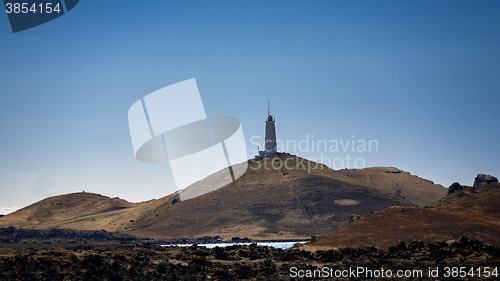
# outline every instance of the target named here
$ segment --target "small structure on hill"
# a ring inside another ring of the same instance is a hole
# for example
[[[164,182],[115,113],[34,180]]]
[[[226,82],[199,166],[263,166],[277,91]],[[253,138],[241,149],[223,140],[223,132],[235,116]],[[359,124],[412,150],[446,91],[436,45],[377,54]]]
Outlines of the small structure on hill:
[[[265,138],[264,149],[263,151],[259,151],[259,157],[266,157],[271,156],[277,153],[276,129],[275,126],[275,117],[270,114],[270,102],[268,99],[268,116],[266,122]]]

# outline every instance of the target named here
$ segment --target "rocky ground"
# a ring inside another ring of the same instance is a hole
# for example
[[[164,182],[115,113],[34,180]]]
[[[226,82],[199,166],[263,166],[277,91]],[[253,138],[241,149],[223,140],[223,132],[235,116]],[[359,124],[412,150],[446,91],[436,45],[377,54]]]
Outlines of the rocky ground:
[[[284,250],[252,245],[210,249],[194,246],[184,248],[174,247],[164,247],[148,244],[101,245],[97,246],[57,248],[0,248],[0,280],[291,280],[315,280],[326,274],[348,274],[347,278],[338,278],[338,280],[370,280],[383,278],[367,277],[366,273],[356,273],[360,270],[372,270],[372,274],[380,274],[382,269],[386,275],[391,271],[394,280],[498,280],[494,270],[500,267],[500,248],[486,245],[463,236],[459,241],[425,244],[415,241],[407,245],[401,243],[385,251],[375,248],[349,248],[311,252],[295,248]],[[466,275],[462,278],[446,278],[447,267],[458,267],[457,269],[449,268],[450,274],[460,275],[460,266]],[[422,270],[422,276],[395,278],[398,270],[402,270],[403,274],[418,274],[417,270]],[[429,277],[429,269],[438,270],[439,277]],[[486,270],[491,274],[489,278],[478,278],[479,271],[484,276]],[[317,277],[307,278],[309,274]]]

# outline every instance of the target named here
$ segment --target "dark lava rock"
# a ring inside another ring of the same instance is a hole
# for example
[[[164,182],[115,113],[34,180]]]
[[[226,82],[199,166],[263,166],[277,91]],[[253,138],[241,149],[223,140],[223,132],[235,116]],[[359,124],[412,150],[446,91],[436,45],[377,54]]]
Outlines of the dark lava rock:
[[[194,245],[190,247],[162,247],[154,245],[135,244],[123,245],[106,245],[87,250],[65,249],[58,248],[42,249],[27,248],[23,249],[13,248],[10,255],[6,255],[8,249],[3,249],[0,258],[0,280],[159,280],[291,280],[291,269],[313,272],[324,268],[345,269],[352,267],[360,267],[376,270],[382,268],[395,272],[399,270],[422,270],[423,274],[420,278],[409,277],[393,278],[391,280],[485,280],[476,276],[451,279],[444,276],[446,267],[465,267],[466,272],[481,267],[483,272],[486,267],[491,271],[500,269],[500,248],[484,244],[464,236],[458,240],[425,244],[420,241],[413,241],[407,247],[404,241],[386,251],[373,247],[347,248],[320,250],[313,252],[306,251],[295,248],[284,250],[256,245],[235,245],[223,248],[217,247],[210,249]],[[430,268],[439,268],[439,275],[432,278],[427,274]],[[355,277],[353,278],[340,278],[335,280],[379,280],[371,278]],[[332,280],[316,276],[316,278],[299,278],[296,280]],[[497,276],[486,280],[498,280]]]
[[[495,177],[490,175],[482,174],[478,174],[474,181],[474,187],[478,187],[484,185],[492,183],[498,183],[498,179]]]
[[[453,183],[448,189],[448,194],[451,194],[458,191],[462,190],[463,187],[457,182]]]
[[[231,242],[234,243],[250,243],[251,241],[251,240],[245,237],[245,238],[236,237],[232,237]]]
[[[31,242],[35,241],[48,243],[54,240],[75,241],[98,241],[107,242],[114,241],[122,243],[129,243],[138,241],[135,237],[126,234],[114,233],[108,232],[104,230],[86,230],[80,231],[74,230],[53,228],[44,230],[45,229],[26,229],[11,227],[0,228],[0,243],[13,244],[31,241]]]

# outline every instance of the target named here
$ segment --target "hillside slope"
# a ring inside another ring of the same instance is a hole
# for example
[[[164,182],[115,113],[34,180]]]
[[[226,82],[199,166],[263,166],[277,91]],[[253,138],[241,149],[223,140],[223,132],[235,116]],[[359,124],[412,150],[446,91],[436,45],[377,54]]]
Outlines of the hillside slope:
[[[359,184],[356,180],[318,164],[316,169],[308,169],[308,167],[316,167],[317,164],[292,155],[279,155],[274,157],[260,160],[256,162],[250,161],[248,171],[235,182],[215,191],[189,200],[176,202],[166,202],[151,210],[131,225],[133,232],[142,236],[152,236],[183,237],[207,235],[218,235],[224,237],[239,236],[244,237],[265,238],[304,237],[332,231],[346,225],[353,213],[362,214],[395,205],[407,205],[407,203],[395,196],[383,194],[376,190]],[[273,161],[283,163],[290,158],[289,164],[290,170],[276,164],[272,169]]]
[[[105,229],[113,231],[118,228],[111,226],[110,222],[115,220],[137,205],[122,199],[116,198],[111,198],[93,193],[83,192],[61,195],[47,198],[5,216],[0,219],[0,227],[12,226],[22,228],[71,228],[84,230],[87,229]],[[91,226],[88,222],[94,222]],[[99,217],[99,221],[95,220]]]
[[[77,193],[48,198],[17,211],[0,219],[0,227],[11,226],[25,228],[49,228],[54,227],[81,230],[104,229],[108,231],[119,231],[142,237],[149,237],[163,239],[186,237],[217,236],[228,238],[236,236],[263,239],[297,238],[329,233],[347,225],[353,214],[364,214],[393,206],[410,206],[414,204],[399,194],[389,193],[381,175],[376,185],[370,185],[345,171],[337,172],[323,165],[288,154],[282,154],[269,158],[261,159],[257,161],[250,160],[247,172],[231,184],[201,196],[182,201],[177,192],[159,199],[138,203],[130,203],[121,199],[107,197],[89,193]],[[184,190],[189,193],[191,188],[209,188],[218,177],[217,173]],[[435,185],[437,191],[443,187]]]
[[[436,185],[431,181],[412,175],[408,172],[403,171],[393,167],[371,167],[373,168],[355,169],[348,169],[340,170],[339,172],[347,176],[354,178],[379,191],[399,196],[410,203],[419,206],[426,206],[431,205],[446,195],[448,190],[440,185]]]
[[[462,186],[455,184],[450,187],[450,193],[444,198],[431,207],[424,208],[406,207],[395,207],[358,217],[349,225],[333,233],[319,237],[317,242],[304,247],[312,250],[318,249],[346,247],[374,246],[384,249],[401,241],[408,243],[414,240],[420,240],[426,243],[438,241],[459,239],[463,235],[489,244],[500,245],[500,207],[498,203],[500,196],[500,184],[494,183],[477,187]]]

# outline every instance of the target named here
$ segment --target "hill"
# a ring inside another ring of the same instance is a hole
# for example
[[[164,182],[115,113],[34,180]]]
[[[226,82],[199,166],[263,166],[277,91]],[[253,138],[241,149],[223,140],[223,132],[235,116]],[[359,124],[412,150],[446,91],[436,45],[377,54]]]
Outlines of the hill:
[[[464,235],[470,238],[475,239],[487,244],[500,245],[500,207],[498,203],[500,196],[500,184],[496,183],[473,187],[460,185],[456,183],[451,186],[448,195],[431,207],[422,208],[410,207],[394,207],[382,210],[374,213],[356,217],[351,224],[333,233],[319,237],[317,242],[304,247],[311,250],[328,248],[374,246],[385,249],[402,241],[408,244],[414,240],[419,240],[427,243],[446,240],[455,240]]]
[[[355,169],[346,169],[338,171],[343,174],[363,182],[368,186],[387,193],[399,196],[408,202],[418,206],[426,206],[431,205],[446,195],[448,190],[440,185],[433,184],[434,182],[412,175],[408,172],[392,167],[371,167],[373,168]]]
[[[13,226],[23,228],[64,228],[87,229],[98,229],[96,225],[90,226],[85,222],[88,220],[92,221],[97,215],[101,220],[99,226],[106,228],[107,221],[106,218],[112,218],[117,215],[136,206],[136,205],[125,200],[117,198],[111,198],[97,194],[83,192],[49,197],[5,216],[1,218],[0,225],[4,227],[7,226]]]
[[[248,171],[236,181],[224,187],[207,194],[185,201],[167,202],[152,209],[130,226],[139,235],[152,237],[161,233],[161,236],[178,237],[185,237],[201,235],[216,235],[227,238],[233,236],[273,239],[310,236],[335,230],[347,224],[349,219],[353,213],[365,213],[395,205],[409,205],[398,197],[381,193],[377,190],[358,183],[358,181],[319,164],[294,156],[284,154],[249,162]],[[289,169],[283,167],[275,169],[288,159]],[[319,165],[314,169],[307,169]]]
[[[320,164],[287,154],[280,154],[273,157],[256,160],[249,160],[249,168],[245,174],[229,185],[198,197],[183,201],[177,192],[159,199],[138,203],[130,203],[122,199],[112,198],[90,193],[77,193],[48,198],[17,211],[0,219],[0,227],[15,226],[13,227],[46,229],[54,227],[81,230],[95,230],[118,231],[141,237],[149,237],[163,239],[186,237],[219,236],[228,239],[235,236],[262,239],[302,238],[314,235],[329,233],[347,225],[353,214],[364,214],[394,206],[411,206],[429,199],[419,200],[419,191],[421,196],[427,196],[427,190],[416,183],[429,182],[418,178],[407,180],[413,176],[404,174],[405,190],[414,190],[415,197],[406,197],[391,191],[393,173],[382,173],[376,176],[375,184],[366,183],[357,176],[357,170],[350,173],[346,170],[338,172]],[[182,192],[191,192],[194,187],[211,189],[211,184],[218,178],[217,172]],[[437,191],[431,195],[438,201],[444,187],[428,183]]]

